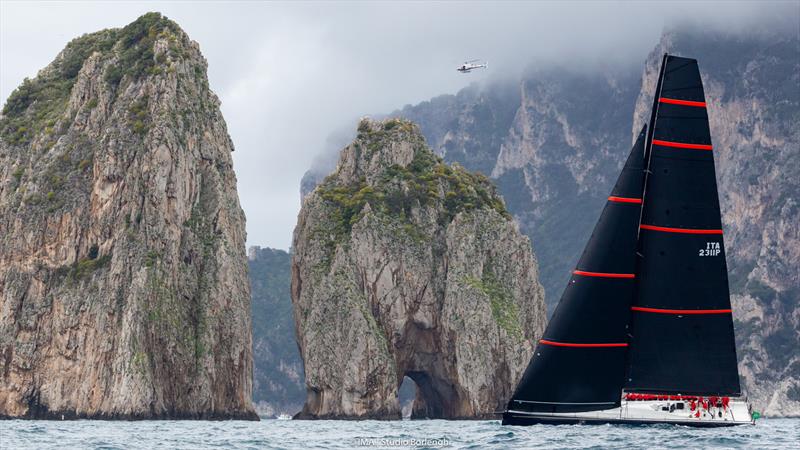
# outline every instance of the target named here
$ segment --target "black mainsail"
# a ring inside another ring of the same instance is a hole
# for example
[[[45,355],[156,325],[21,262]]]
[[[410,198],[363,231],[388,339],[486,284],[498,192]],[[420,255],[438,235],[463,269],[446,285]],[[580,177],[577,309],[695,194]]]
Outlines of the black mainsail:
[[[643,128],[630,154],[582,255],[509,405],[510,410],[544,412],[571,412],[613,408],[620,404],[620,394],[625,377],[624,365],[628,343],[628,325],[631,305],[634,293],[636,235],[639,224],[644,174],[645,129]]]
[[[642,129],[554,314],[510,402],[503,422],[525,424],[520,415],[531,413],[573,413],[606,410],[620,406],[622,391],[709,396],[739,396],[740,392],[724,246],[711,140],[703,87],[696,60],[664,54],[657,84],[650,124]]]
[[[665,55],[660,83],[660,92],[656,92],[655,113],[651,127],[652,138],[648,144],[648,171],[640,229],[636,300],[632,306],[632,335],[626,391],[739,396],[740,392],[726,264],[714,163],[704,92],[696,59]]]

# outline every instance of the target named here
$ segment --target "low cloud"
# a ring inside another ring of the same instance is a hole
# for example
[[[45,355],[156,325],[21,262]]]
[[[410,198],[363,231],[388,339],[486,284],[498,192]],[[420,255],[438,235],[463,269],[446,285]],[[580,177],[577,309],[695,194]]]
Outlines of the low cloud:
[[[177,21],[200,46],[209,63],[210,84],[222,101],[222,109],[236,148],[234,160],[241,200],[247,216],[248,243],[288,249],[300,202],[299,181],[331,134],[354,127],[356,118],[366,114],[386,112],[497,77],[515,80],[526,67],[568,66],[588,70],[641,64],[666,25],[679,23],[725,31],[768,30],[777,27],[797,26],[797,2],[639,2],[578,2],[494,3],[381,3],[344,2],[304,3],[238,2],[225,3],[149,2],[100,3],[94,2],[0,2],[0,94],[4,100],[21,81],[49,63],[71,38],[103,28],[123,26],[145,12],[156,10]],[[489,60],[489,69],[464,75],[454,71],[458,64],[473,57]]]

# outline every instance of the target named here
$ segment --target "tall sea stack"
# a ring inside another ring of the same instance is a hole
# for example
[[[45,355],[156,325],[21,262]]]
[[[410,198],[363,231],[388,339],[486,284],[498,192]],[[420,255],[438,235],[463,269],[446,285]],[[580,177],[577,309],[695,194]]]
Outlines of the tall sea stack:
[[[307,399],[299,418],[358,418],[399,419],[401,414],[397,391],[405,376],[412,378],[418,387],[412,417],[449,418],[489,418],[504,407],[531,355],[533,342],[541,336],[545,320],[543,294],[529,240],[520,232],[488,178],[455,165],[449,166],[431,152],[415,124],[397,119],[381,122],[361,121],[356,139],[341,152],[337,169],[304,199],[293,240],[292,295],[298,340],[304,363]]]
[[[209,90],[205,61],[197,45],[175,23],[156,13],[148,13],[124,28],[88,34],[71,41],[49,66],[17,88],[5,104],[0,121],[0,417],[42,418],[256,418],[251,404],[252,366],[250,301],[245,248],[245,219],[238,200],[231,156],[233,148],[215,95]]]

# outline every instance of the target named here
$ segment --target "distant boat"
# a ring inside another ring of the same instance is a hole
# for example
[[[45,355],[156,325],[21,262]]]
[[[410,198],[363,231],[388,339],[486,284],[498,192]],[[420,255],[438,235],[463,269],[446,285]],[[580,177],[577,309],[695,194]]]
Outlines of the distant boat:
[[[277,416],[277,420],[292,420],[292,416],[288,414],[282,413]]]
[[[550,322],[502,418],[505,425],[593,423],[665,423],[698,426],[726,426],[755,423],[749,405],[741,396],[716,178],[704,92],[696,60],[664,54],[649,123],[641,131]]]

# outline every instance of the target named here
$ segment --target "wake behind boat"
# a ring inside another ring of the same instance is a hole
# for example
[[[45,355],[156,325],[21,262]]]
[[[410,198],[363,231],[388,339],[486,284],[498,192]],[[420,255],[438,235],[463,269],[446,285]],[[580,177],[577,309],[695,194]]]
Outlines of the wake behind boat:
[[[503,415],[503,424],[513,425],[583,423],[668,423],[695,426],[726,426],[754,423],[749,405],[741,397],[717,186],[705,99],[697,60],[664,54],[649,124],[642,129],[572,276],[522,378]]]

